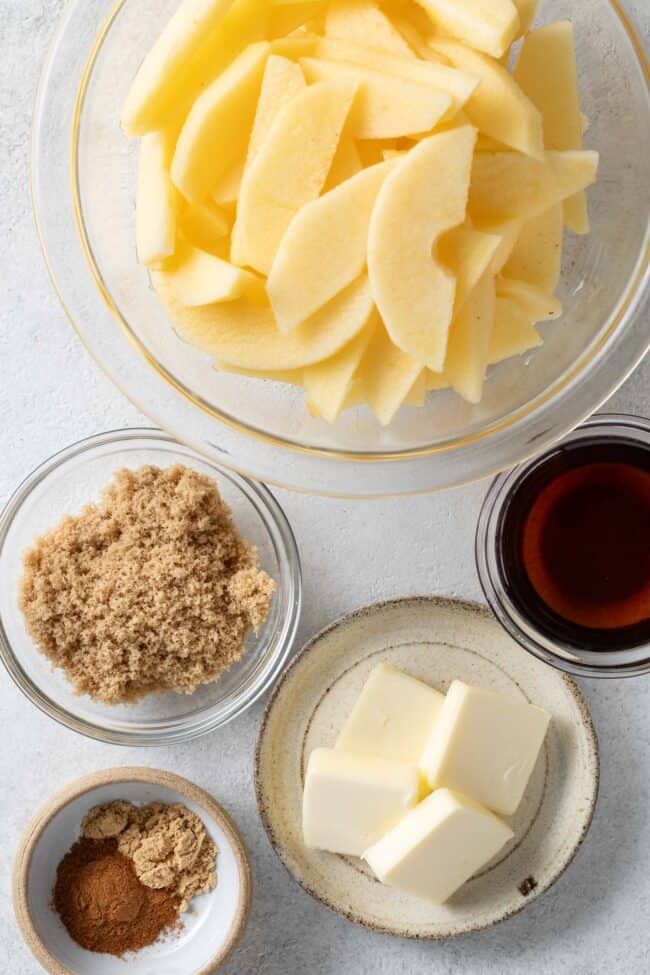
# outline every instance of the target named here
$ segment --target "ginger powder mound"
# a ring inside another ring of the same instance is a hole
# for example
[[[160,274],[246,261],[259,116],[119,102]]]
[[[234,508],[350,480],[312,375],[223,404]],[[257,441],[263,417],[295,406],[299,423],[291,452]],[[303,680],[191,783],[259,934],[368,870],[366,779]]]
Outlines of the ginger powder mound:
[[[189,694],[202,684],[212,682],[242,656],[249,629],[258,630],[267,616],[276,585],[259,567],[256,550],[238,534],[229,510],[212,479],[181,465],[165,469],[149,466],[118,472],[96,504],[86,506],[77,517],[67,517],[40,537],[25,554],[19,601],[31,638],[54,666],[63,670],[77,692],[109,704],[134,701],[148,693],[170,691]]]

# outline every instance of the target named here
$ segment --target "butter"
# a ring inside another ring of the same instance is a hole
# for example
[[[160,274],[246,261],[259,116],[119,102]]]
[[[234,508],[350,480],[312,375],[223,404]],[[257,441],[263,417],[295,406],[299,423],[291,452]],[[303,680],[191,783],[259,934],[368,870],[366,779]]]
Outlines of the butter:
[[[421,769],[431,788],[447,787],[469,796],[498,813],[508,815],[514,813],[519,805],[547,731],[550,716],[547,711],[516,697],[454,681],[446,696],[439,718],[421,760]]]
[[[380,881],[396,889],[436,904],[442,904],[464,883],[493,857],[513,835],[512,830],[495,815],[472,800],[446,789],[439,789],[431,794],[403,818],[396,826],[365,853],[364,858]]]
[[[305,843],[308,847],[336,853],[359,856],[397,823],[419,800],[420,775],[416,766],[349,754],[332,749],[318,748],[312,752],[309,760],[303,797],[303,831]]]
[[[429,686],[387,664],[380,664],[371,673],[336,743],[337,750],[418,765],[425,747],[430,739],[444,701],[444,696]]]

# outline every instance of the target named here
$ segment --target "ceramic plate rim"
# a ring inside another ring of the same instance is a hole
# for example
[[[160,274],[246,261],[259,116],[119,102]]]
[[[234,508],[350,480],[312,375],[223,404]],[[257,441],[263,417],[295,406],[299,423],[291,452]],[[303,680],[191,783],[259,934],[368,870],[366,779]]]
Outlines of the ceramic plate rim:
[[[577,704],[593,762],[593,790],[586,819],[579,834],[558,869],[515,908],[503,912],[501,916],[484,923],[469,924],[462,930],[450,930],[446,932],[424,932],[394,928],[372,922],[352,912],[341,909],[307,881],[296,875],[291,868],[282,845],[277,838],[269,817],[262,786],[261,755],[264,738],[275,703],[284,685],[299,664],[319,642],[333,631],[355,620],[392,607],[427,604],[473,613],[498,625],[498,621],[486,606],[474,601],[434,595],[416,595],[388,598],[365,604],[336,618],[313,635],[294,656],[276,683],[265,707],[257,737],[254,756],[254,785],[259,815],[266,834],[277,857],[294,882],[319,903],[338,915],[373,932],[419,941],[436,941],[459,937],[489,929],[517,915],[546,892],[559,880],[575,859],[590,829],[597,805],[600,785],[600,753],[597,733],[586,701],[576,682],[567,674],[556,670],[558,676]],[[505,638],[512,639],[507,633],[503,631]]]

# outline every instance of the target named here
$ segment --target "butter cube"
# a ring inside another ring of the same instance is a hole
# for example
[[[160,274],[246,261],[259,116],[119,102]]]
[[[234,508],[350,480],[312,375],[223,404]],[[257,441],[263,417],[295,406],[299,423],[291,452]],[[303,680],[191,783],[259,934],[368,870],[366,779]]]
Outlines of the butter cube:
[[[547,731],[551,715],[543,709],[514,696],[472,686],[456,680],[451,685],[444,702],[439,719],[421,760],[421,769],[432,790],[443,786],[467,795],[500,814],[509,815],[515,812],[520,803]]]
[[[436,904],[444,903],[454,892],[492,858],[513,835],[512,830],[495,815],[471,799],[446,789],[440,789],[432,793],[402,819],[396,826],[365,853],[364,858],[381,882],[404,892]]]
[[[418,680],[383,662],[372,671],[336,743],[337,750],[417,765],[430,738],[444,702],[444,695]]]
[[[336,853],[359,856],[397,823],[404,814],[417,803],[419,798],[420,778],[417,767],[384,760],[353,755],[331,749],[319,748],[312,752],[309,760],[303,798],[303,830],[305,843],[308,847]]]

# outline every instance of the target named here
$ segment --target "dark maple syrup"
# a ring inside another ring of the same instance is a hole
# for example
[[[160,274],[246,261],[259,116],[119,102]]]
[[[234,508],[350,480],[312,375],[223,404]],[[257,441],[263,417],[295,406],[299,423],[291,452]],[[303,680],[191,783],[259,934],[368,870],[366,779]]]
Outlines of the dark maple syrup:
[[[503,510],[500,535],[502,569],[509,595],[522,614],[550,635],[581,649],[613,651],[631,648],[650,641],[650,447],[621,439],[601,437],[567,444],[544,456],[517,484]]]

